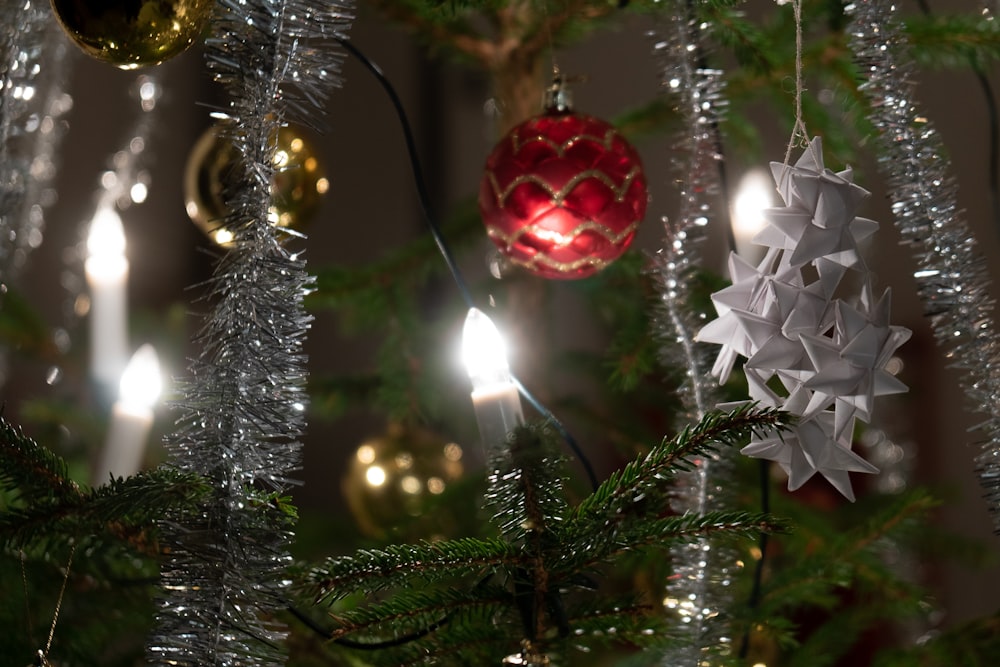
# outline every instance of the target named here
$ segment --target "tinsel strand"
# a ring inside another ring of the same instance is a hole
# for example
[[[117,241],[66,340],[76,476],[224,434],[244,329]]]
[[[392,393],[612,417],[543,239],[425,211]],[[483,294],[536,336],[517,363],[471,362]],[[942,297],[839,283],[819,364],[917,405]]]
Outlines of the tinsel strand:
[[[703,243],[713,213],[711,199],[720,191],[718,138],[714,130],[725,107],[720,70],[706,68],[699,57],[704,51],[704,32],[689,16],[688,2],[675,1],[672,16],[662,36],[655,35],[654,53],[663,61],[662,83],[677,102],[677,107],[684,122],[679,149],[688,158],[681,176],[680,209],[675,224],[664,219],[665,245],[656,258],[655,283],[660,296],[654,322],[662,342],[661,357],[666,366],[685,369],[679,393],[688,421],[701,419],[717,402],[717,383],[711,375],[710,349],[693,338],[703,323],[692,303],[691,282],[700,262],[699,246]],[[731,639],[717,615],[730,604],[729,591],[730,576],[737,560],[733,553],[706,539],[671,547],[673,573],[667,587],[665,603],[668,612],[679,620],[679,629],[689,641],[663,656],[663,664],[697,667],[713,656],[729,653]],[[695,469],[678,475],[672,505],[676,512],[700,514],[727,506],[724,490],[731,480],[731,458],[724,453],[711,458],[702,458]]]
[[[157,626],[147,648],[151,663],[177,665],[276,665],[284,663],[284,629],[274,616],[284,605],[292,521],[283,497],[299,464],[306,401],[304,341],[310,322],[302,299],[312,286],[301,255],[285,248],[283,232],[269,221],[271,178],[274,172],[274,133],[287,117],[314,121],[321,113],[328,87],[337,84],[340,58],[332,49],[334,38],[345,38],[353,4],[347,1],[221,0],[205,54],[212,74],[229,89],[232,101],[215,115],[224,121],[239,155],[240,189],[229,194],[226,227],[235,233],[233,248],[220,261],[208,286],[213,306],[197,338],[203,349],[191,369],[193,376],[182,389],[180,426],[168,442],[169,465],[206,476],[217,491],[197,516],[178,516],[162,524],[169,555],[162,569]]]
[[[56,170],[55,153],[64,134],[64,117],[71,105],[71,98],[64,93],[67,53],[66,44],[52,17],[50,3],[46,0],[24,0],[4,3],[0,11],[0,280],[7,283],[23,264],[29,252],[41,243],[44,225],[44,209],[53,197],[48,192]]]
[[[955,184],[940,136],[915,103],[914,63],[908,55],[908,45],[893,4],[884,0],[859,0],[847,6],[852,18],[850,44],[866,81],[860,87],[870,101],[873,126],[878,130],[879,164],[888,182],[895,224],[918,264],[914,276],[920,298],[938,343],[943,347],[952,366],[968,374],[961,384],[973,407],[986,417],[979,427],[984,436],[980,454],[976,458],[978,476],[994,520],[994,531],[1000,534],[1000,343],[996,331],[994,300],[990,295],[988,269],[984,257],[977,251],[974,236],[958,210]]]

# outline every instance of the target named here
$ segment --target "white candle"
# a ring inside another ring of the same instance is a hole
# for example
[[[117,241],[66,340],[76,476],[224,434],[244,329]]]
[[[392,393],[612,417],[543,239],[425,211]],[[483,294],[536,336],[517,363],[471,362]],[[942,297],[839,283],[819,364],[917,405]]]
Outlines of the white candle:
[[[767,248],[753,242],[753,238],[767,225],[763,215],[764,209],[773,206],[772,193],[774,189],[773,183],[766,173],[760,170],[752,170],[743,176],[739,184],[732,208],[732,222],[736,253],[752,264],[757,264],[763,258]]]
[[[502,338],[490,318],[477,309],[471,308],[466,318],[463,331],[463,359],[473,387],[472,398],[483,443],[489,449],[499,446],[506,441],[507,434],[525,422],[517,389],[511,377]]]
[[[125,254],[125,236],[120,216],[109,206],[101,206],[92,221],[87,241],[88,256],[85,262],[85,270],[90,292],[91,371],[95,379],[110,393],[115,386],[125,367],[128,346],[127,339],[126,291],[128,271],[128,264]]]
[[[95,470],[94,485],[107,482],[109,474],[114,477],[129,477],[140,470],[148,437],[153,421],[153,408],[161,393],[161,379],[158,359],[153,347],[147,344],[140,347],[129,362],[121,376],[119,397],[112,407],[111,417],[104,447]]]

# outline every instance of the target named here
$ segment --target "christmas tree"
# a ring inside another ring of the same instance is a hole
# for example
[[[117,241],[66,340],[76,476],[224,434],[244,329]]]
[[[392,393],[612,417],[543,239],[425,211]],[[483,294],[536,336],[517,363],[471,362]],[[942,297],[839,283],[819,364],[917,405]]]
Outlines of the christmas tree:
[[[994,595],[1000,470],[997,347],[988,260],[996,253],[998,124],[990,81],[1000,37],[989,5],[894,7],[882,0],[761,2],[632,0],[189,0],[105,4],[28,0],[1,8],[0,270],[5,406],[0,427],[0,638],[5,664],[337,665],[482,664],[545,665],[995,665],[1000,654]],[[756,232],[747,232],[738,176],[769,163]]]

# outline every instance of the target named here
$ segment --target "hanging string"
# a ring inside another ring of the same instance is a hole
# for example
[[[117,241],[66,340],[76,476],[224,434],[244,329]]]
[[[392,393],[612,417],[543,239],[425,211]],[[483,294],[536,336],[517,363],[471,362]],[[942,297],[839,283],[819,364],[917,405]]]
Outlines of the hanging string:
[[[48,654],[52,645],[56,628],[69,578],[72,563],[76,548],[76,544],[72,544],[65,568],[64,576],[58,596],[44,649],[38,649],[36,656],[37,660],[35,664],[44,667],[51,665],[48,659]],[[23,549],[20,554],[22,582],[24,593],[28,640],[33,642],[33,625],[31,619],[31,612],[29,600],[29,592],[25,562],[26,558]]]
[[[44,651],[40,654],[47,662],[47,656],[52,644],[55,631],[70,573],[72,563],[76,548],[76,543],[71,548],[65,570],[65,574],[57,600],[51,624]]]
[[[346,39],[334,39],[374,76],[388,96],[391,102],[401,126],[418,197],[420,212],[447,266],[465,304],[470,308],[476,307],[471,291],[430,209],[430,198],[427,191],[413,133],[401,100],[391,83],[380,67],[363,54],[353,43]],[[588,459],[576,441],[566,428],[547,407],[542,404],[515,376],[511,378],[524,398],[558,433],[579,461],[587,476],[592,489],[596,490],[599,485],[596,475]]]
[[[765,567],[769,536],[768,532],[761,532],[758,543],[759,557],[755,567],[750,596],[748,602],[749,609],[753,610],[759,605],[762,594],[763,576]],[[762,459],[759,463],[759,486],[761,494],[761,513],[770,514],[770,461]],[[748,627],[743,634],[738,655],[740,659],[748,657],[750,642],[750,628]]]
[[[804,90],[803,79],[803,45],[801,0],[792,0],[796,35],[795,46],[795,119],[784,160],[785,171],[790,164],[792,152],[795,148],[808,145],[808,132],[805,125],[802,108],[802,99]]]
[[[25,608],[25,616],[27,628],[27,635],[29,642],[34,642],[34,631],[29,600],[29,589],[26,571],[26,557],[25,553],[22,549],[20,552],[20,563],[24,596]]]

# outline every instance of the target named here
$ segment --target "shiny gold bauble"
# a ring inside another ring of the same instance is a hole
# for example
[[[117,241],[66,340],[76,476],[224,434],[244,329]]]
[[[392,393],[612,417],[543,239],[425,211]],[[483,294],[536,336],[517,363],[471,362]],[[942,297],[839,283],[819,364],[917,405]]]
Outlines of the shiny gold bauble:
[[[352,513],[362,531],[368,535],[382,537],[388,535],[427,539],[443,537],[448,528],[436,520],[431,527],[421,526],[419,519],[436,496],[443,494],[450,485],[459,480],[463,472],[463,450],[458,444],[446,441],[426,430],[394,423],[390,425],[386,434],[365,441],[354,452],[343,482],[343,490]],[[431,534],[410,535],[413,527],[420,527],[412,532],[422,532],[429,527]]]
[[[212,126],[198,139],[188,158],[184,179],[185,207],[190,218],[198,227],[219,245],[228,245],[232,239],[232,233],[221,225],[228,212],[225,196],[235,189],[238,175],[234,170],[238,167],[236,149],[218,126]],[[329,186],[311,141],[303,128],[293,125],[288,125],[278,129],[275,136],[274,173],[271,184],[272,205],[269,211],[269,219],[278,226],[300,228],[315,214]]]
[[[87,54],[123,69],[133,69],[158,64],[180,53],[197,41],[209,22],[216,0],[51,0],[54,14],[69,37]]]

